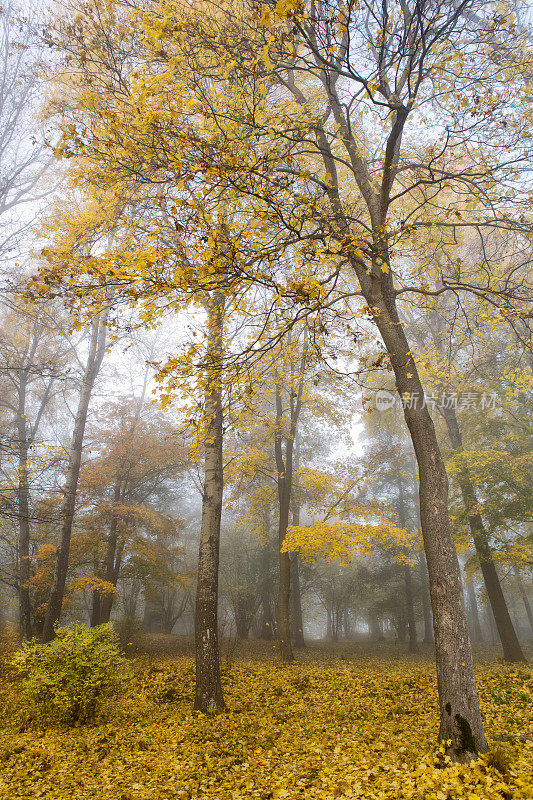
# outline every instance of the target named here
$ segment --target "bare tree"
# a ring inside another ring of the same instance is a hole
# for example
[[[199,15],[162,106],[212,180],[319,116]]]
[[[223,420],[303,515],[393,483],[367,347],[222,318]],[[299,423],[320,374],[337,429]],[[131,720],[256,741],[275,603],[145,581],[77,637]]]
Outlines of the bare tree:
[[[52,155],[46,151],[44,132],[38,122],[38,108],[42,101],[39,67],[43,54],[36,35],[39,21],[36,11],[25,16],[13,1],[9,0],[0,11],[0,62],[1,66],[0,89],[0,253],[4,258],[14,251],[18,251],[22,235],[27,232],[35,216],[37,203],[51,190],[41,181],[52,161]]]
[[[58,381],[62,383],[65,376],[63,369],[71,349],[67,340],[58,336],[59,326],[57,319],[45,306],[20,306],[16,304],[8,304],[0,331],[0,352],[3,363],[1,377],[2,393],[0,405],[12,416],[5,444],[8,452],[4,455],[16,458],[17,470],[9,479],[12,489],[12,498],[4,502],[4,513],[15,516],[19,528],[18,543],[16,588],[19,599],[20,624],[23,637],[32,638],[32,613],[30,591],[31,566],[30,559],[32,505],[31,498],[32,469],[30,463],[31,451],[35,444],[46,411],[55,394]]]

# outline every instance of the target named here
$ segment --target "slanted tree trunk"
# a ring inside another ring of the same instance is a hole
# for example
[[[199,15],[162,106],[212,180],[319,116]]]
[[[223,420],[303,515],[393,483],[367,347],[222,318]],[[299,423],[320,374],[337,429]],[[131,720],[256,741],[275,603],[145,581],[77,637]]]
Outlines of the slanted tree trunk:
[[[452,742],[448,749],[449,754],[455,761],[468,761],[478,752],[484,752],[488,749],[480,713],[458,561],[448,515],[448,481],[433,422],[424,399],[422,384],[397,309],[390,269],[390,259],[385,235],[381,228],[375,235],[373,263],[370,276],[357,262],[356,269],[362,290],[389,355],[399,395],[404,399],[404,414],[415,452],[419,473],[420,517],[428,569],[433,616],[440,712],[439,740]],[[383,264],[388,271],[383,278]]]
[[[60,616],[63,600],[69,560],[71,535],[75,509],[77,488],[81,463],[84,434],[92,391],[105,354],[107,311],[98,315],[92,323],[88,357],[83,377],[71,444],[68,469],[61,512],[61,526],[54,573],[42,634],[43,642],[50,642],[54,636],[54,626]]]
[[[493,558],[488,538],[481,515],[478,511],[478,503],[474,486],[471,481],[467,466],[462,466],[457,475],[457,479],[461,492],[471,532],[492,611],[502,646],[504,659],[510,663],[526,661],[513,625]],[[463,448],[462,438],[456,414],[453,408],[441,410],[445,421],[452,446],[456,452],[461,452]]]
[[[483,641],[483,635],[480,622],[478,606],[476,597],[474,584],[471,580],[467,580],[466,585],[467,597],[471,620],[472,625],[473,641],[478,643]]]
[[[452,742],[447,751],[454,760],[465,761],[488,749],[479,707],[458,562],[448,515],[448,480],[432,419],[425,402],[421,380],[397,308],[397,294],[391,266],[387,228],[389,207],[398,166],[404,125],[409,115],[409,108],[399,104],[391,114],[391,125],[385,148],[379,189],[375,188],[368,165],[364,160],[346,120],[345,111],[333,82],[328,89],[328,105],[339,127],[360,194],[368,209],[372,241],[366,242],[371,251],[371,262],[355,249],[347,256],[390,359],[400,397],[404,399],[404,416],[412,441],[418,466],[421,524],[428,569],[432,605],[440,712],[439,739]],[[317,144],[328,179],[327,197],[338,228],[347,232],[353,229],[345,214],[336,161],[325,129],[316,127]]]
[[[208,315],[208,329],[206,363],[206,383],[204,413],[205,439],[204,480],[201,529],[199,552],[195,617],[195,647],[196,677],[194,709],[206,713],[224,708],[224,703],[220,672],[220,662],[218,632],[218,584],[220,532],[223,490],[223,418],[222,395],[223,341],[225,298],[223,294],[215,292],[206,303]]]

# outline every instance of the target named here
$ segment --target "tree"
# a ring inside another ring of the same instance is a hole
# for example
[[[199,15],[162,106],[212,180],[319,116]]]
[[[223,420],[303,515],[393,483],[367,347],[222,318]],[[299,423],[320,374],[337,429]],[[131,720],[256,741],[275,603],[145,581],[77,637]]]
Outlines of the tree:
[[[63,377],[63,371],[69,360],[71,353],[68,341],[59,337],[59,327],[56,315],[43,304],[25,305],[17,301],[3,305],[5,313],[0,339],[4,365],[2,381],[4,387],[2,405],[12,416],[9,448],[18,465],[16,471],[9,481],[13,486],[13,493],[4,498],[8,513],[14,513],[18,525],[17,568],[16,588],[19,600],[19,619],[22,636],[30,640],[32,636],[31,569],[31,524],[33,514],[31,500],[33,453],[39,442],[38,437],[45,413],[57,392],[57,385]]]
[[[216,293],[206,300],[208,327],[205,362],[204,443],[204,481],[202,503],[202,514],[198,566],[195,621],[196,682],[194,709],[205,712],[224,709],[220,669],[218,637],[218,575],[223,486],[223,416],[222,393],[224,346],[224,318],[226,299],[222,293]]]
[[[450,343],[446,342],[445,314],[450,315],[450,298],[442,298],[439,305],[433,303],[434,307],[425,314],[424,319],[411,326],[411,330],[420,350],[429,356],[428,348],[432,345],[434,351],[425,371],[430,380],[429,387],[442,398],[448,396],[448,402],[442,402],[437,406],[445,423],[448,437],[456,458],[453,473],[460,489],[465,511],[492,611],[502,646],[505,660],[512,663],[526,660],[516,634],[508,609],[494,561],[487,531],[480,510],[481,506],[467,463],[462,457],[464,446],[457,409],[459,401],[458,387],[465,391],[469,385],[471,389],[479,387],[481,374],[485,372],[486,380],[490,380],[490,370],[484,369],[483,361],[487,359],[487,342],[480,341],[475,344],[474,363],[466,369],[461,366],[463,350],[472,346],[472,334],[467,319],[467,332],[462,331],[459,322],[449,329]],[[490,239],[486,244],[485,254],[490,244]],[[475,320],[475,313],[468,315]],[[482,385],[487,390],[487,382]],[[462,307],[465,313],[465,302]]]
[[[20,254],[20,237],[30,226],[33,215],[24,211],[51,191],[43,185],[42,179],[52,162],[52,154],[46,154],[43,130],[37,129],[32,114],[38,107],[42,88],[39,77],[43,52],[39,50],[36,29],[39,23],[38,14],[31,10],[26,17],[16,3],[9,1],[2,8],[0,19],[0,61],[3,66],[3,74],[0,86],[0,252],[4,258]]]
[[[142,390],[141,396],[105,404],[90,429],[90,454],[84,458],[78,491],[80,511],[73,540],[75,555],[71,562],[71,591],[78,584],[92,590],[90,615],[92,627],[109,621],[115,600],[118,582],[126,577],[138,580],[151,600],[158,601],[158,589],[169,588],[180,577],[176,549],[177,530],[180,526],[174,507],[176,478],[181,476],[187,462],[187,450],[181,437],[177,437],[173,425],[146,402]],[[145,385],[150,371],[145,365]]]
[[[54,636],[54,626],[60,616],[68,567],[71,536],[75,510],[77,486],[81,464],[84,434],[92,391],[104,357],[106,348],[106,332],[107,310],[96,317],[92,322],[87,360],[84,370],[75,422],[70,448],[70,455],[64,491],[64,498],[60,514],[61,518],[61,527],[55,569],[42,634],[43,642],[50,642]]]
[[[277,605],[277,629],[281,660],[288,664],[294,659],[291,641],[290,616],[291,566],[291,555],[282,548],[288,530],[293,484],[293,469],[294,449],[302,403],[302,397],[305,384],[306,363],[308,359],[307,333],[304,331],[304,339],[298,348],[299,364],[294,364],[293,342],[291,338],[283,352],[281,365],[275,367],[275,422],[274,449],[277,474],[277,489],[279,509],[278,524],[279,562],[279,579]]]

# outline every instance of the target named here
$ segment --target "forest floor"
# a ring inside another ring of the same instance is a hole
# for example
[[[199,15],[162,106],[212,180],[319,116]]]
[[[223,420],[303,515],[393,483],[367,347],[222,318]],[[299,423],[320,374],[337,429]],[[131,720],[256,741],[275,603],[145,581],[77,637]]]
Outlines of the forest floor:
[[[435,742],[438,724],[435,672],[430,651],[408,657],[401,646],[352,644],[329,648],[316,643],[298,654],[295,665],[280,667],[270,645],[223,643],[223,682],[228,711],[207,717],[192,712],[194,666],[187,642],[176,637],[151,637],[149,652],[133,656],[134,675],[123,695],[107,705],[94,723],[73,728],[54,726],[45,728],[28,719],[15,684],[7,677],[0,688],[0,799],[9,800],[40,798],[51,800],[185,800],[259,798],[265,799],[340,800],[344,798],[442,800],[524,800],[533,796],[533,672],[530,666],[503,666],[490,647],[478,651],[477,675],[480,699],[491,750],[487,756],[468,765],[451,765]]]

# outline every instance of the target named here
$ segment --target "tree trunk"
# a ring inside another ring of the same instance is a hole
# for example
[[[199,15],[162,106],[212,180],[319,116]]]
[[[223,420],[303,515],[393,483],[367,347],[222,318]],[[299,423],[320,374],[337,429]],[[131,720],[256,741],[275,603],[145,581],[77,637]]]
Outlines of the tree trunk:
[[[299,565],[298,557],[296,553],[293,557],[291,569],[291,633],[294,645],[298,649],[305,649],[305,642],[303,632],[303,618],[301,600]],[[292,498],[292,522],[293,526],[299,526],[300,522],[300,502],[298,490],[298,486],[294,484]],[[294,471],[297,476],[299,465],[299,449],[297,445],[296,450],[295,469]]]
[[[403,401],[404,414],[415,452],[419,473],[420,517],[428,569],[433,616],[440,713],[439,740],[452,742],[447,751],[455,761],[468,761],[478,752],[486,752],[488,748],[484,732],[477,693],[458,562],[448,515],[448,482],[432,419],[424,400],[424,392],[405,332],[398,316],[393,283],[390,275],[390,259],[385,236],[381,228],[377,232],[371,274],[367,273],[359,261],[354,263],[362,290],[389,355],[396,380],[396,388]],[[384,273],[383,264],[389,271]]]
[[[424,624],[424,632],[423,643],[433,645],[434,643],[432,620],[428,581],[427,570],[425,562],[425,557],[423,553],[419,553],[419,575],[422,588],[422,605]]]
[[[222,396],[223,340],[225,297],[219,292],[213,294],[207,304],[208,318],[208,331],[206,365],[206,384],[204,414],[205,446],[204,482],[195,615],[195,645],[196,679],[194,709],[206,713],[224,708],[224,703],[220,673],[220,661],[218,635],[218,581],[220,534],[223,488],[223,419]]]
[[[269,641],[273,639],[272,611],[270,595],[266,586],[264,586],[261,599],[262,614],[260,638]]]
[[[491,637],[491,642],[495,645],[498,641],[498,632],[493,613],[489,603],[486,608],[486,615],[488,620],[490,633]]]
[[[530,603],[519,572],[515,567],[514,571],[520,595],[523,602],[531,630],[533,633],[533,614]]]
[[[402,612],[396,619],[395,625],[398,641],[399,643],[404,644],[406,640],[407,636],[407,621]]]
[[[472,580],[467,580],[466,585],[467,597],[471,620],[472,623],[473,641],[478,643],[483,641],[483,635],[480,622],[479,613],[475,591],[475,590]]]
[[[291,569],[291,633],[295,648],[302,649],[306,647],[303,632],[303,619],[301,601],[299,569],[298,557],[294,554]]]
[[[83,441],[89,405],[93,387],[105,354],[107,312],[103,312],[93,320],[88,357],[83,379],[70,449],[70,454],[63,502],[61,510],[61,528],[53,580],[46,612],[42,636],[44,642],[50,642],[54,636],[54,625],[58,620],[61,612],[68,568],[71,536],[75,509],[77,488],[82,455]]]
[[[467,468],[463,466],[458,472],[457,477],[471,532],[490,604],[492,609],[502,646],[504,659],[509,662],[522,662],[526,661],[519,642],[510,616],[492,554],[482,518],[477,510],[478,504],[476,493]],[[462,439],[458,422],[454,408],[442,410],[452,446],[456,452],[462,451]]]
[[[277,604],[277,634],[281,663],[291,663],[294,658],[291,640],[290,618],[291,570],[291,558],[289,552],[283,552],[282,548],[287,531],[290,511],[293,479],[293,455],[301,406],[308,346],[306,334],[303,344],[301,357],[298,371],[295,373],[291,362],[290,376],[291,380],[288,389],[288,430],[284,433],[284,412],[282,400],[281,378],[276,373],[275,390],[276,422],[274,446],[277,475],[278,503],[279,510],[278,525],[279,565],[279,582]]]
[[[348,639],[351,635],[351,629],[350,612],[346,607],[343,612],[342,628],[343,632],[343,638]]]
[[[91,609],[90,624],[91,629],[101,624],[101,598],[98,592],[93,591],[92,596]]]
[[[234,611],[236,630],[237,637],[240,639],[248,639],[249,629],[249,618],[247,613],[247,609],[245,604],[240,603],[235,607]]]
[[[291,640],[290,623],[290,612],[289,608],[290,598],[290,574],[291,570],[290,557],[289,553],[281,552],[281,547],[285,537],[287,525],[283,533],[280,519],[279,545],[280,543],[279,570],[279,582],[277,604],[277,628],[278,642],[281,661],[284,663],[289,663],[293,661],[294,657]]]
[[[282,548],[288,527],[292,484],[292,460],[294,439],[289,436],[285,439],[285,455],[282,449],[282,430],[283,414],[280,388],[276,384],[276,415],[275,452],[277,472],[278,504],[279,513],[278,522],[279,574],[278,594],[276,607],[277,617],[277,633],[279,652],[282,663],[289,663],[293,661],[294,657],[291,640],[290,619],[290,596],[291,560],[289,552],[283,552]]]
[[[415,614],[412,583],[411,569],[408,564],[403,564],[403,570],[406,604],[407,621],[409,634],[409,652],[414,653],[418,652]],[[398,491],[398,516],[400,527],[406,529],[407,525],[407,516],[404,497],[403,484],[399,471],[396,479]],[[408,557],[408,552],[406,547],[405,556]]]
[[[118,516],[115,508],[115,504],[123,500],[123,488],[119,482],[115,488],[113,508],[109,534],[106,551],[105,566],[105,581],[116,589],[120,573],[122,558],[125,542],[124,536],[119,538],[118,533]],[[100,625],[109,622],[112,609],[116,596],[116,592],[111,592],[107,591],[101,595],[100,606],[101,604],[100,619]]]
[[[333,608],[332,603],[328,599],[326,606],[326,638],[329,642],[333,640]]]
[[[403,568],[405,590],[407,618],[409,637],[409,652],[414,653],[418,652],[416,625],[414,606],[411,570],[410,566],[406,564]]]
[[[19,565],[18,586],[20,631],[23,638],[28,640],[32,638],[32,617],[30,591],[31,570],[30,565],[30,534],[29,501],[28,451],[27,430],[25,416],[25,385],[21,376],[21,384],[19,388],[19,402],[17,418],[18,452],[19,471],[17,492],[18,506],[19,539],[18,546]]]

